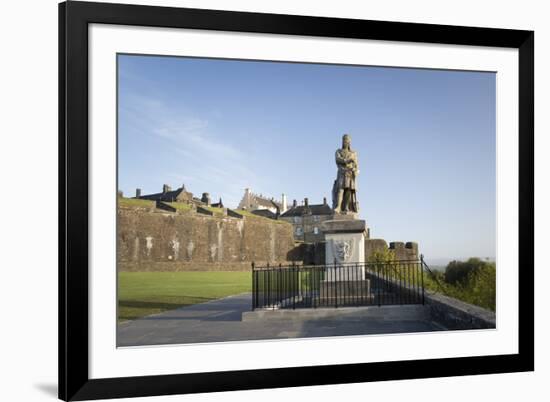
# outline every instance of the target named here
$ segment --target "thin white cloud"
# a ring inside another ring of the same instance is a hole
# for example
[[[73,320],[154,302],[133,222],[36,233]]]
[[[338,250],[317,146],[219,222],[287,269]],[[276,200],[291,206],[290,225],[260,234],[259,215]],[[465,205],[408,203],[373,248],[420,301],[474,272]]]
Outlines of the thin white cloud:
[[[177,108],[165,104],[160,100],[147,97],[132,95],[127,98],[124,107],[124,111],[133,122],[132,126],[140,131],[141,135],[149,135],[168,143],[171,151],[175,155],[182,160],[181,170],[168,172],[159,172],[159,183],[167,179],[173,180],[173,185],[178,186],[185,183],[188,190],[194,192],[197,197],[203,192],[209,192],[216,200],[221,196],[226,206],[235,207],[239,202],[245,187],[256,186],[260,185],[253,163],[241,147],[237,147],[229,142],[230,134],[220,136],[205,117],[196,115],[181,107]],[[158,155],[159,159],[170,155]]]

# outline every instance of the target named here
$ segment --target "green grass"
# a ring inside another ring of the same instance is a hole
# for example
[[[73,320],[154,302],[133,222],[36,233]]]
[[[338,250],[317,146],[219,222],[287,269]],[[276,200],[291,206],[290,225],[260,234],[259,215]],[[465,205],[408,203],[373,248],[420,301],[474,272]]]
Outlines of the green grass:
[[[257,217],[259,216],[252,214],[250,211],[239,209],[234,210],[234,211],[243,216],[253,217]]]
[[[227,296],[251,291],[251,272],[120,272],[118,278],[118,322],[126,321],[180,307],[204,302]]]
[[[171,203],[166,203],[173,207],[177,209],[176,210],[183,212],[191,211],[192,210],[192,206],[191,205],[187,203],[177,202],[169,202]]]
[[[154,208],[155,206],[155,202],[153,201],[141,199],[125,198],[118,198],[118,203],[119,207],[135,207],[150,208]]]
[[[224,215],[224,209],[222,208],[213,207],[209,206],[204,206],[202,207],[214,213],[214,215]]]

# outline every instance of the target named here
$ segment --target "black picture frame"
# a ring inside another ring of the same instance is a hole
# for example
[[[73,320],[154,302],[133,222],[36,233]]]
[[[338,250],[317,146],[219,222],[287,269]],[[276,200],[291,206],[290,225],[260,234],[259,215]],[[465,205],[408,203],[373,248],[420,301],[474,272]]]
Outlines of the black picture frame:
[[[66,400],[83,400],[282,387],[482,374],[529,371],[534,369],[534,31],[359,20],[192,9],[70,1],[59,5],[59,343],[59,398]],[[91,23],[229,31],[397,41],[514,48],[519,50],[519,234],[519,342],[517,354],[321,366],[98,379],[89,379],[88,320],[88,263],[89,259],[88,214],[88,28]]]

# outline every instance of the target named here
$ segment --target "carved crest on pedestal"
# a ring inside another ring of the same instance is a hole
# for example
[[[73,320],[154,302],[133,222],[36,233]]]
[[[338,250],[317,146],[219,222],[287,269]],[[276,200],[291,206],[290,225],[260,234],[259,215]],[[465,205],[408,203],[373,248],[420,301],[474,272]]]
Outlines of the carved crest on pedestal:
[[[333,250],[333,254],[335,258],[337,263],[341,263],[348,262],[353,252],[353,247],[354,243],[353,238],[349,240],[332,240]]]

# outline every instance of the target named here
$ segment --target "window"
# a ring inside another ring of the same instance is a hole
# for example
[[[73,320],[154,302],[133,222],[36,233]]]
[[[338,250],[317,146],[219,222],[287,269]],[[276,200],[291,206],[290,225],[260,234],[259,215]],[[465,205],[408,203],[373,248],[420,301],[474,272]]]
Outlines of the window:
[[[296,230],[296,234],[297,236],[301,236],[303,233],[303,231],[301,227],[297,227]]]
[[[313,233],[317,235],[318,233],[319,235],[319,232],[318,227],[314,227],[313,232]]]

